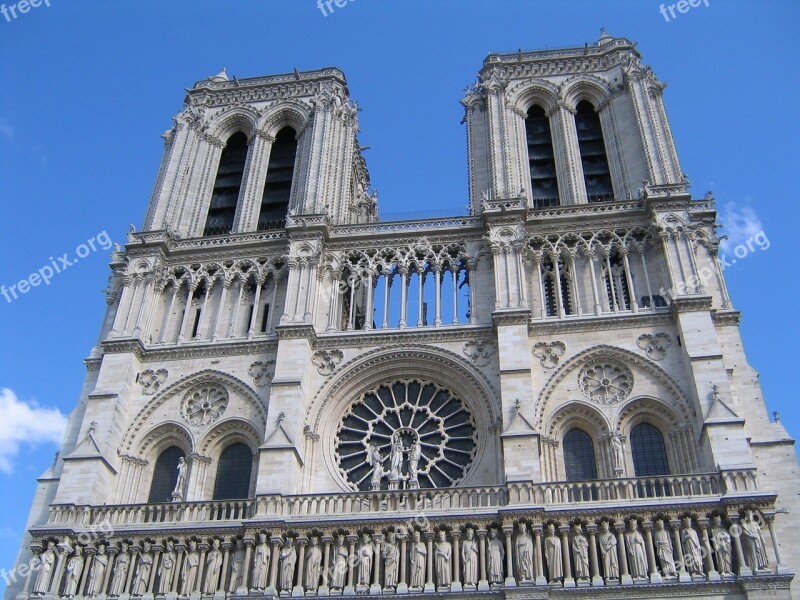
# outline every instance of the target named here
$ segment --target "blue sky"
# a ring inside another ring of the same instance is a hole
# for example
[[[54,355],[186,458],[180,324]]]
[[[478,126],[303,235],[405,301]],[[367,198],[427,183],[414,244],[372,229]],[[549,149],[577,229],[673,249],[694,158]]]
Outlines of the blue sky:
[[[660,78],[668,82],[665,101],[684,170],[689,174],[696,198],[713,189],[732,236],[746,236],[764,229],[770,248],[752,252],[725,271],[735,306],[744,313],[742,328],[749,360],[760,373],[769,410],[778,410],[791,434],[800,434],[800,408],[793,400],[789,374],[797,368],[792,345],[800,335],[793,305],[798,296],[796,259],[790,247],[796,231],[800,128],[796,114],[799,57],[796,32],[800,8],[797,0],[712,0],[666,22],[656,0],[555,1],[513,0],[354,0],[325,17],[312,0],[51,0],[12,20],[0,16],[0,282],[8,286],[102,233],[121,243],[129,223],[141,225],[163,149],[161,137],[182,105],[185,87],[222,69],[240,78],[333,66],[341,67],[361,108],[361,144],[371,146],[366,156],[383,214],[449,208],[456,212],[467,204],[466,138],[459,101],[488,52],[561,47],[595,42],[603,25],[611,34],[631,38]],[[94,345],[105,306],[108,251],[98,250],[10,303],[0,296],[0,357],[0,485],[5,503],[0,515],[0,568],[11,568],[38,476],[51,463],[63,418],[76,402],[85,372],[81,361]]]

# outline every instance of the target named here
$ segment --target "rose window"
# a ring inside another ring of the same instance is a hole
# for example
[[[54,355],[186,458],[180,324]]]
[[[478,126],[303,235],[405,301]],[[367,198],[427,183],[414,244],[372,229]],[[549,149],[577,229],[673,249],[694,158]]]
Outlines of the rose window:
[[[337,461],[341,472],[355,490],[435,488],[450,487],[462,480],[475,455],[476,447],[476,429],[473,417],[459,398],[447,390],[435,384],[416,381],[399,381],[389,384],[384,384],[366,394],[351,406],[341,421],[337,431],[335,445]]]
[[[198,386],[189,391],[185,397],[182,406],[182,416],[191,424],[195,426],[204,426],[215,422],[224,412],[228,405],[228,394],[223,386],[213,383],[206,383]]]
[[[594,401],[603,404],[609,404],[623,400],[631,392],[633,384],[633,376],[630,370],[622,364],[609,361],[596,361],[585,366],[579,373],[579,385],[585,396]]]

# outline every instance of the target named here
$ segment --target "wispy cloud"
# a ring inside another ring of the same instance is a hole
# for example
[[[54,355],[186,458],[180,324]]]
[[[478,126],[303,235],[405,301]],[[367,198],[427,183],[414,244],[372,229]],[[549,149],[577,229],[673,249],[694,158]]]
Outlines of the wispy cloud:
[[[7,139],[13,138],[14,134],[14,130],[7,120],[0,117],[0,137]]]
[[[730,253],[736,246],[754,238],[759,233],[763,232],[764,227],[760,218],[750,206],[741,206],[732,202],[724,205],[719,211],[719,221],[724,225],[720,233],[728,237],[721,244],[722,254]]]
[[[22,446],[36,446],[42,444],[60,444],[67,424],[67,418],[58,409],[41,407],[35,402],[28,402],[18,399],[15,393],[9,389],[3,387],[0,391],[0,471],[10,475],[14,472],[15,462]]]

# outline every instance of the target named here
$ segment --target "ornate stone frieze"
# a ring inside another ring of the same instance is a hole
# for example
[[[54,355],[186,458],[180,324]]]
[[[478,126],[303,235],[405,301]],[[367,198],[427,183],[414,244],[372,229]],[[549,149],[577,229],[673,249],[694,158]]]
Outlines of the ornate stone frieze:
[[[482,367],[489,364],[493,355],[497,353],[497,347],[495,342],[487,340],[472,340],[465,343],[463,347],[463,353],[477,366]]]
[[[637,339],[637,344],[640,349],[644,350],[648,357],[654,360],[662,360],[666,355],[668,350],[672,343],[672,338],[669,334],[662,332],[654,334],[642,334]]]
[[[610,404],[622,401],[630,394],[633,386],[633,373],[624,365],[616,361],[600,358],[588,363],[579,371],[578,382],[582,393],[589,399],[602,404]]]
[[[159,369],[155,370],[151,369],[147,369],[139,374],[137,380],[144,394],[149,395],[155,394],[160,388],[161,384],[165,382],[168,376],[168,371],[165,369]]]
[[[332,374],[339,363],[343,360],[344,356],[343,351],[336,349],[329,350],[317,350],[312,356],[312,363],[316,366],[319,373],[326,376]]]
[[[186,421],[197,427],[207,426],[217,421],[223,414],[227,408],[230,396],[224,386],[211,382],[204,382],[189,390],[183,400],[181,407],[181,414]]]
[[[539,359],[542,366],[547,369],[555,368],[559,364],[560,358],[566,352],[566,345],[560,341],[552,342],[538,342],[533,346],[532,353],[535,357]]]

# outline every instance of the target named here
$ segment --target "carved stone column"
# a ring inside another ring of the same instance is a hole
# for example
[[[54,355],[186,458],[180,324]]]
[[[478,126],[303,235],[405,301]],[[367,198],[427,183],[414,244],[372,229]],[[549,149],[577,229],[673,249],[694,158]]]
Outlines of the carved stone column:
[[[697,521],[700,528],[702,541],[705,552],[704,560],[705,564],[705,568],[709,581],[720,580],[721,578],[719,572],[715,570],[712,555],[712,551],[708,532],[709,518],[700,518]]]
[[[624,536],[625,526],[625,522],[616,522],[614,525],[615,532],[617,533],[618,543],[618,547],[617,545],[620,570],[620,581],[622,585],[629,584],[633,584],[633,580],[629,573],[625,540]]]
[[[52,595],[59,595],[61,581],[63,574],[66,559],[66,555],[71,549],[71,545],[68,543],[62,543],[57,544],[58,556],[55,569],[51,580],[49,590]]]
[[[369,592],[372,594],[380,594],[382,590],[380,582],[381,564],[381,544],[383,540],[383,534],[372,534],[373,544],[373,568],[374,572],[373,577],[373,582]]]
[[[486,541],[487,531],[484,529],[479,529],[476,533],[479,540],[479,572],[478,591],[487,591],[490,589],[486,573]]]
[[[198,565],[196,586],[195,587],[196,590],[203,590],[205,581],[205,573],[204,573],[206,561],[206,557],[209,547],[208,543],[199,543],[198,547],[200,554],[199,565]]]
[[[452,557],[453,561],[453,577],[450,589],[453,592],[460,592],[464,590],[461,581],[461,566],[460,543],[461,532],[459,529],[455,529],[450,533],[453,540],[453,553]]]
[[[295,586],[292,591],[292,596],[305,596],[304,586],[305,558],[305,549],[308,539],[302,536],[298,536],[296,539],[298,560]]]
[[[506,577],[504,581],[504,587],[516,587],[517,583],[514,577],[513,562],[513,550],[512,546],[513,530],[513,525],[507,525],[502,527],[505,537],[506,569]]]
[[[397,537],[400,541],[400,567],[399,578],[396,592],[399,594],[405,594],[409,593],[407,574],[407,535],[404,533],[399,533]]]
[[[559,532],[561,533],[562,545],[562,555],[564,574],[563,584],[565,588],[576,587],[576,583],[572,573],[570,553],[570,545],[569,534],[570,528],[567,524],[559,527]]]
[[[436,534],[430,530],[424,533],[426,541],[427,550],[426,565],[426,581],[423,593],[432,593],[436,591],[436,587],[434,582],[433,567],[434,558],[433,551],[433,541]]]
[[[788,574],[793,572],[789,569],[783,561],[774,527],[775,514],[764,514],[764,517],[767,523],[770,536],[773,548],[776,558],[776,572],[779,574]]]
[[[645,532],[645,538],[646,550],[649,567],[650,579],[651,583],[661,583],[663,580],[659,572],[654,550],[652,530],[653,529],[653,525],[652,521],[645,521],[642,525]]]
[[[271,554],[269,578],[267,590],[265,591],[265,595],[273,596],[277,596],[277,576],[279,564],[279,551],[283,544],[283,540],[281,536],[272,536],[270,540],[272,543],[272,550]]]
[[[586,528],[589,534],[590,565],[592,581],[592,586],[603,586],[605,583],[600,573],[596,539],[597,525],[595,524],[588,524]]]
[[[673,534],[673,547],[677,555],[678,560],[676,565],[678,568],[678,578],[679,582],[687,582],[691,581],[691,577],[685,568],[685,564],[680,536],[680,530],[681,522],[677,518],[669,521]]]
[[[326,596],[330,594],[329,580],[330,574],[330,552],[333,541],[333,537],[329,535],[323,535],[321,539],[322,539],[324,549],[323,552],[323,566],[321,576],[321,583],[317,591],[317,596]]]
[[[532,528],[534,535],[534,542],[535,576],[536,577],[535,584],[538,585],[549,585],[544,574],[542,543],[543,526],[540,524],[538,525],[533,525]]]
[[[85,588],[87,581],[88,575],[92,567],[92,562],[97,551],[94,547],[88,546],[84,550],[85,560],[83,572],[81,576],[77,593],[78,596],[85,596]]]
[[[158,573],[159,565],[163,548],[160,544],[153,545],[153,562],[152,567],[147,589],[150,595],[154,595],[156,591],[155,588],[155,581],[157,573]]]
[[[343,595],[355,595],[354,579],[356,559],[355,550],[355,545],[358,540],[358,536],[354,535],[348,535],[347,539],[349,543],[348,569],[347,584],[343,591]]]

